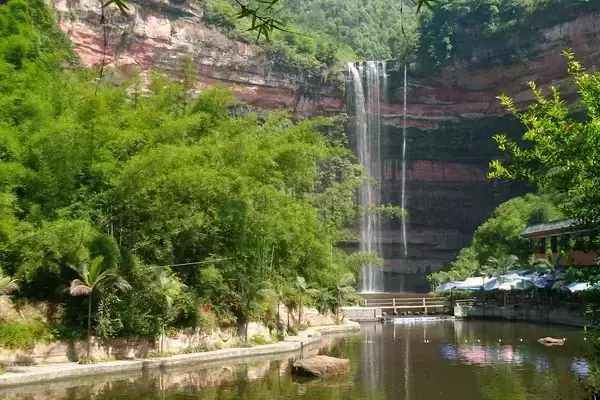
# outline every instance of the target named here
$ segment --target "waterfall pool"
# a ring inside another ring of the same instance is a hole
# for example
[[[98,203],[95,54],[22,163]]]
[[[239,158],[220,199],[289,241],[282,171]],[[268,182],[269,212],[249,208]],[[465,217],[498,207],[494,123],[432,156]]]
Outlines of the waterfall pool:
[[[483,321],[432,321],[400,324],[363,324],[360,334],[343,337],[326,337],[320,353],[351,359],[351,374],[344,378],[320,380],[295,380],[289,374],[289,359],[257,359],[235,362],[222,361],[219,365],[202,365],[162,371],[149,371],[144,374],[80,378],[75,381],[59,381],[39,385],[0,389],[0,397],[8,399],[77,400],[216,399],[295,399],[422,400],[509,399],[513,400],[582,399],[584,394],[576,376],[586,373],[587,366],[581,355],[586,345],[581,330],[555,326]],[[538,343],[537,338],[550,336],[567,339],[564,346],[548,348]]]

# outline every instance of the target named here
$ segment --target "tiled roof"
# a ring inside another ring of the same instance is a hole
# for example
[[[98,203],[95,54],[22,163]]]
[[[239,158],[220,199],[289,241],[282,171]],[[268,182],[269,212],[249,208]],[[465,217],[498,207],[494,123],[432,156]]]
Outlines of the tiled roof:
[[[521,234],[523,236],[528,236],[547,232],[549,233],[567,231],[571,231],[578,227],[577,222],[573,219],[565,219],[561,220],[556,220],[538,224],[528,226]]]

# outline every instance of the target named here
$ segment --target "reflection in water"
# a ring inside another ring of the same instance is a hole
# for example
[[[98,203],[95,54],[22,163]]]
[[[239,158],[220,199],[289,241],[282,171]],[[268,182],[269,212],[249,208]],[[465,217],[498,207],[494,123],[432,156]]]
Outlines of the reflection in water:
[[[365,377],[366,377],[365,387],[367,387],[370,393],[373,395],[377,394],[381,389],[383,385],[383,376],[381,370],[382,367],[381,360],[386,350],[386,346],[382,336],[383,325],[378,323],[364,325],[362,331],[364,336],[363,345],[363,356],[367,364]]]
[[[571,370],[579,377],[586,377],[589,375],[590,369],[589,363],[584,359],[580,358],[573,360],[571,364]]]
[[[511,345],[492,346],[484,345],[451,344],[447,343],[440,345],[440,352],[445,359],[470,365],[475,364],[483,365],[496,364],[510,364],[521,365],[527,362],[537,365],[547,363],[548,359],[543,355],[538,359],[536,355],[528,354],[527,349],[523,347],[519,347]]]
[[[259,399],[304,399],[308,400],[335,399],[373,400],[378,399],[408,400],[521,399],[544,400],[548,399],[579,400],[584,394],[576,379],[576,375],[585,375],[589,367],[579,356],[584,343],[580,331],[539,325],[447,321],[437,323],[385,324],[365,324],[361,335],[329,339],[324,348],[309,351],[351,359],[351,374],[346,377],[321,381],[293,379],[289,373],[291,360],[254,357],[250,362],[232,362],[227,365],[205,365],[109,377],[98,377],[5,389],[0,389],[0,399],[52,400],[108,400]],[[537,338],[546,336],[565,337],[569,339],[565,346],[548,348],[537,343]]]

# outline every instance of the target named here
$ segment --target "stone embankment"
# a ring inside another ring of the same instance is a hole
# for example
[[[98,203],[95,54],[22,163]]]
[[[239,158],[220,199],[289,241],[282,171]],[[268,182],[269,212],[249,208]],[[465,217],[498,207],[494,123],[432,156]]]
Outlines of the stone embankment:
[[[454,315],[456,318],[473,319],[490,319],[516,321],[542,323],[558,324],[579,327],[585,327],[585,319],[575,311],[564,308],[547,309],[545,308],[519,307],[475,306],[454,306]]]
[[[21,385],[39,382],[95,375],[138,372],[150,369],[166,368],[190,364],[196,364],[241,358],[291,353],[301,351],[307,346],[318,344],[321,340],[322,335],[359,331],[360,327],[358,323],[348,321],[345,324],[315,327],[302,332],[297,336],[289,336],[279,343],[246,348],[234,348],[198,353],[185,354],[147,359],[125,360],[106,362],[88,365],[81,365],[73,362],[69,363],[49,364],[19,367],[9,367],[5,373],[0,376],[0,387]]]

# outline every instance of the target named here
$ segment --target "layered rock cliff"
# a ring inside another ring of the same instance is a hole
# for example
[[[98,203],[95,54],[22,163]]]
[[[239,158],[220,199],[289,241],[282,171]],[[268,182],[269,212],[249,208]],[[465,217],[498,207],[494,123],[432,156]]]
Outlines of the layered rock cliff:
[[[495,48],[489,52],[489,63],[484,58],[473,62],[457,63],[432,76],[409,75],[407,98],[407,163],[408,259],[399,251],[401,236],[399,226],[389,226],[387,234],[388,284],[388,289],[427,287],[426,283],[418,277],[453,257],[458,249],[469,243],[476,227],[488,217],[496,205],[527,190],[524,185],[490,181],[486,178],[489,160],[503,157],[498,151],[492,136],[497,133],[505,133],[518,138],[524,128],[513,118],[506,115],[497,97],[501,92],[510,95],[519,107],[526,107],[533,99],[527,83],[533,80],[541,87],[557,86],[567,101],[576,100],[576,91],[567,74],[566,58],[560,54],[566,49],[572,49],[588,70],[597,70],[600,59],[600,14],[586,14],[537,32],[523,49]],[[395,65],[388,72],[391,84],[388,105],[381,105],[388,142],[385,151],[383,193],[384,200],[398,204],[400,199],[403,110],[403,65]],[[508,65],[493,65],[495,55],[509,50],[521,54],[519,62]],[[410,283],[405,283],[411,272],[417,275]]]
[[[57,12],[61,29],[68,34],[77,53],[85,65],[105,65],[115,67],[122,73],[127,74],[136,70],[159,69],[176,78],[182,69],[186,57],[192,58],[196,69],[199,85],[219,83],[231,87],[241,100],[260,108],[291,108],[298,117],[335,112],[342,108],[343,89],[339,85],[322,85],[321,78],[298,71],[291,71],[278,65],[277,60],[269,59],[264,51],[258,46],[234,40],[204,23],[201,2],[190,0],[128,0],[128,16],[124,17],[115,7],[106,8],[106,25],[101,24],[101,0],[51,0]]]
[[[407,165],[408,257],[401,250],[399,224],[386,226],[384,252],[387,263],[388,289],[427,289],[422,275],[452,259],[459,249],[469,243],[474,229],[487,218],[499,203],[524,191],[524,186],[486,180],[488,161],[501,156],[491,136],[501,131],[518,137],[523,128],[502,109],[496,97],[503,92],[513,97],[519,106],[526,106],[532,97],[526,83],[534,79],[540,86],[557,85],[568,99],[573,100],[577,94],[567,78],[565,61],[560,52],[570,47],[589,70],[597,69],[600,53],[600,14],[571,16],[567,22],[536,32],[523,48],[510,50],[519,54],[518,61],[510,65],[496,65],[494,55],[507,50],[502,48],[489,49],[489,62],[484,58],[457,63],[431,76],[420,76],[409,72],[408,96]],[[343,88],[338,84],[324,84],[320,78],[286,70],[257,46],[233,40],[202,22],[202,7],[190,0],[130,0],[130,17],[125,19],[114,11],[108,14],[107,46],[105,51],[98,0],[54,0],[62,29],[69,35],[78,54],[86,65],[109,64],[126,74],[135,69],[159,68],[176,77],[187,55],[194,61],[200,85],[219,83],[230,86],[241,99],[259,108],[292,108],[298,118],[319,114],[332,114],[345,111]],[[386,138],[383,160],[383,201],[400,204],[403,107],[402,66],[389,63],[389,104],[382,104],[383,131]],[[353,124],[350,120],[348,131],[351,137]]]

